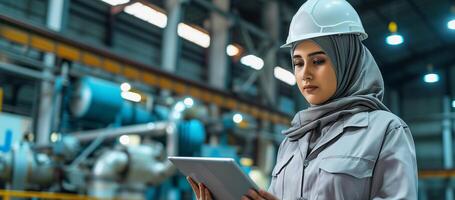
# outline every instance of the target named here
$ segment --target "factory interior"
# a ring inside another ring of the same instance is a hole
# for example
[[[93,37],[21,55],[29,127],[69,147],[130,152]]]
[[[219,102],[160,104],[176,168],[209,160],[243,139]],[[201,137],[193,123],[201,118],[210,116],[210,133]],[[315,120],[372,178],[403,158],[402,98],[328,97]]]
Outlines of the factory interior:
[[[310,106],[300,92],[295,80],[289,49],[279,48],[285,43],[292,17],[306,0],[0,0],[0,199],[101,199],[164,200],[197,199],[186,179],[166,157],[174,156],[223,157],[233,158],[241,168],[260,188],[268,189],[279,146],[285,137],[281,132],[290,127],[292,119],[297,112]],[[409,125],[415,144],[418,172],[418,199],[425,200],[445,199],[454,200],[455,176],[454,162],[455,74],[455,0],[347,0],[358,12],[368,36],[363,42],[373,55],[382,73],[385,85],[384,104]]]

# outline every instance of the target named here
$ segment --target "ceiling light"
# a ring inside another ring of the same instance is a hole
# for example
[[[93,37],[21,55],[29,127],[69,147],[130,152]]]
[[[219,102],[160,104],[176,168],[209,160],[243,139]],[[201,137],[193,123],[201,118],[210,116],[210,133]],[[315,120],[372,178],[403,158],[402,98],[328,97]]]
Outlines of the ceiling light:
[[[395,33],[393,34],[388,36],[386,39],[387,44],[392,45],[398,45],[403,43],[403,37],[400,35]]]
[[[162,28],[166,27],[167,21],[167,16],[163,13],[139,2],[136,2],[136,3],[126,6],[124,9],[125,12],[138,18],[148,22]]]
[[[439,75],[434,73],[428,73],[430,74],[426,74],[424,77],[424,81],[427,83],[434,83],[439,81]]]
[[[388,28],[391,34],[388,36],[387,36],[386,40],[387,44],[392,45],[398,45],[402,43],[403,43],[403,37],[397,32],[398,28],[398,24],[393,21],[392,21],[388,24]]]
[[[287,70],[278,66],[277,65],[274,69],[274,74],[275,78],[276,78],[292,86],[296,84],[296,80],[294,74]]]
[[[179,23],[178,26],[178,31],[177,31],[179,36],[202,47],[206,48],[209,47],[210,43],[210,37],[207,33],[202,31],[198,29],[188,25],[184,23]]]
[[[240,61],[241,63],[254,69],[259,70],[264,66],[264,61],[260,58],[254,55],[249,55],[242,57]]]
[[[455,30],[455,19],[450,20],[447,24],[448,28],[452,30]]]
[[[226,49],[227,55],[231,56],[235,56],[235,55],[239,54],[240,51],[239,48],[234,45],[230,44],[226,47]]]

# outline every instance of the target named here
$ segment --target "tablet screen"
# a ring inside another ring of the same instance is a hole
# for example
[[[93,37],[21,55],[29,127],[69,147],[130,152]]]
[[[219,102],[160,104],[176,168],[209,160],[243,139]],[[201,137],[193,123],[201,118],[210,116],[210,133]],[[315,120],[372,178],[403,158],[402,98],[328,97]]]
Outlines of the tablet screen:
[[[186,176],[192,177],[195,181],[204,183],[211,192],[215,199],[230,200],[239,200],[250,188],[259,189],[256,185],[241,169],[232,158],[221,158],[199,157],[168,157],[171,162]]]

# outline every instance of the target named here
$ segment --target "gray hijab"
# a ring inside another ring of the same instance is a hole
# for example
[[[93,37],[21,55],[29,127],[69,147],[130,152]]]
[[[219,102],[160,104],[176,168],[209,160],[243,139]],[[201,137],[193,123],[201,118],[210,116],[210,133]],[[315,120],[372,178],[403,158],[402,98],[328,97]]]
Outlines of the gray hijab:
[[[352,115],[360,112],[376,110],[383,110],[390,111],[382,102],[384,91],[384,83],[379,69],[373,57],[367,48],[361,42],[357,36],[352,34],[345,34],[343,35],[333,35],[314,38],[312,40],[323,49],[331,60],[335,69],[337,81],[337,88],[335,93],[326,103],[319,105],[312,105],[308,108],[297,113],[292,120],[290,128],[281,132],[285,135],[292,141],[297,140],[302,137],[307,133],[314,130],[319,130],[331,124],[343,116],[348,115]],[[292,47],[292,55],[297,44]]]

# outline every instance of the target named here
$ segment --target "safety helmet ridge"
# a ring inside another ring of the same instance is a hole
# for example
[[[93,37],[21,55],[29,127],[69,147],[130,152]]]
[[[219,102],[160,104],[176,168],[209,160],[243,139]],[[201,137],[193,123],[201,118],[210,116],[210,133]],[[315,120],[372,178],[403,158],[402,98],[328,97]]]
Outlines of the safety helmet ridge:
[[[368,37],[363,27],[359,16],[353,7],[345,0],[307,0],[299,9],[292,19],[290,25],[288,36],[285,44],[280,47],[291,47],[294,42],[317,37],[329,35],[344,34],[358,34],[362,41]]]

